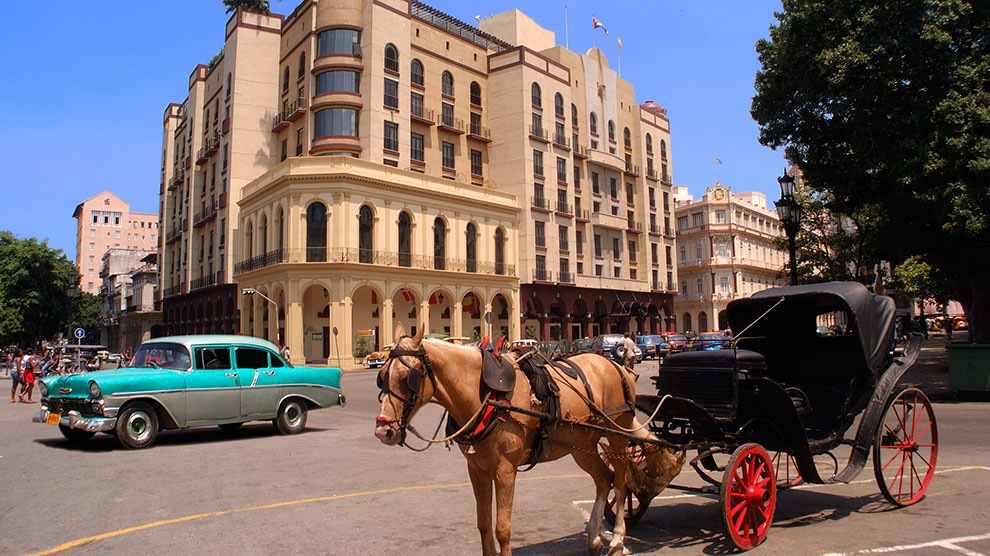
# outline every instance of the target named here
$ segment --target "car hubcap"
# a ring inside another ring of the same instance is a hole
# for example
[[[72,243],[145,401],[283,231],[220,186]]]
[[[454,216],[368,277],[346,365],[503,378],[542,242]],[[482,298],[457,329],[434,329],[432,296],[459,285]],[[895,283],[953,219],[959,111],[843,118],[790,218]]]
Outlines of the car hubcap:
[[[149,436],[150,432],[148,425],[149,420],[148,416],[141,412],[137,412],[130,415],[127,423],[128,429],[135,440],[144,440]]]

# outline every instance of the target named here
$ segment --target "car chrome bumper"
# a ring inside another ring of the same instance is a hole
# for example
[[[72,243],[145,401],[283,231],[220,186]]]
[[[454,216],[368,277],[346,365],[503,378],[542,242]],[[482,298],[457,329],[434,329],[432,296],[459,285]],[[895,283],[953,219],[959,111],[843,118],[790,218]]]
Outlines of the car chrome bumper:
[[[84,418],[78,411],[72,411],[59,417],[59,425],[91,432],[103,432],[113,430],[116,424],[117,418],[90,417]],[[43,423],[47,423],[50,412],[44,408],[32,418],[32,422]]]

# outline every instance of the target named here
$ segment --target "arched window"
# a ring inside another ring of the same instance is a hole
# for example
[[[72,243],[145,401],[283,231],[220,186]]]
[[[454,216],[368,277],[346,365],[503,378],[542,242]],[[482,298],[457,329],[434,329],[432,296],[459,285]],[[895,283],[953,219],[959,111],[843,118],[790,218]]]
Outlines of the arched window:
[[[310,262],[322,262],[326,261],[327,231],[327,225],[326,206],[320,202],[315,202],[308,207],[306,215],[306,236],[307,256],[306,260]]]
[[[536,107],[542,107],[542,103],[541,92],[540,86],[534,81],[531,86],[532,105]]]
[[[424,82],[423,66],[421,62],[417,59],[412,59],[410,67],[411,83],[416,85],[423,86]]]
[[[683,332],[692,331],[692,323],[691,314],[686,311],[683,315]]]
[[[306,56],[305,52],[302,52],[299,57],[297,76],[297,79],[301,78],[305,75],[306,61]]]
[[[598,134],[597,117],[593,111],[590,115],[590,132],[594,134]]]
[[[444,220],[438,216],[435,220],[433,228],[434,239],[434,268],[438,270],[444,270],[445,266],[446,250],[445,246],[446,236],[446,229]]]
[[[277,212],[276,221],[276,248],[281,251],[285,248],[284,239],[284,227],[285,225],[283,208],[279,208]]]
[[[473,81],[470,86],[470,104],[477,106],[482,106],[481,92],[481,88],[478,83]]]
[[[367,205],[363,205],[359,211],[359,262],[366,263],[372,262],[373,248],[373,226],[374,218],[371,210]]]
[[[572,124],[574,127],[578,127],[579,123],[578,122],[578,113],[576,105],[572,104],[571,107],[571,114]]]
[[[448,71],[444,71],[442,74],[442,94],[450,96],[454,96],[454,82],[452,74]]]
[[[628,127],[627,126],[624,130],[623,134],[624,140],[624,146],[627,148],[631,148],[631,133]]]
[[[610,142],[615,142],[615,126],[613,121],[609,119],[608,124],[608,138]]]
[[[648,132],[646,135],[646,150],[648,154],[652,154],[653,152],[653,146],[652,137]]]
[[[667,150],[665,140],[661,140],[660,143],[660,154],[662,159],[666,159],[667,157]]]
[[[709,329],[708,324],[707,313],[703,311],[698,315],[698,322],[699,332],[703,332]]]
[[[283,79],[282,90],[283,92],[287,91],[289,86],[290,72],[288,67],[286,67],[283,74]]]
[[[564,107],[564,100],[562,94],[558,92],[559,93],[555,93],[554,100],[555,111],[555,115],[560,118],[565,118]]]
[[[407,267],[411,266],[411,219],[408,213],[404,211],[400,213],[398,220],[398,256],[399,266]]]
[[[495,273],[501,275],[506,274],[504,260],[504,250],[505,236],[502,228],[496,229],[494,240],[495,242],[494,258],[495,256]]]
[[[232,76],[229,72],[227,75],[226,82],[226,91],[225,95],[228,99],[229,98],[231,94],[232,82]]]
[[[399,69],[398,54],[398,49],[392,44],[390,43],[385,46],[384,55],[384,69],[398,73]]]
[[[268,253],[268,223],[267,214],[262,216],[260,231],[260,254],[264,255]]]
[[[469,272],[477,272],[476,249],[476,238],[477,234],[475,225],[472,223],[468,223],[465,233],[466,235],[466,252],[465,256],[466,260],[466,270]]]
[[[253,255],[253,223],[248,223],[245,227],[244,255],[244,259],[250,259]]]

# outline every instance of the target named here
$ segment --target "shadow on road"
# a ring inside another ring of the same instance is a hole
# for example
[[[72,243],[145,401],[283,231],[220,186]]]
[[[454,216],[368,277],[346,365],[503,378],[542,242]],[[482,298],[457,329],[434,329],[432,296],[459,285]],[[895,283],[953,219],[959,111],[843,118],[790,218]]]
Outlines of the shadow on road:
[[[193,445],[220,442],[240,441],[261,438],[280,436],[271,423],[259,422],[245,425],[234,431],[223,431],[216,427],[206,427],[189,429],[161,431],[151,449],[173,446]],[[89,440],[78,442],[67,440],[59,434],[50,438],[36,439],[36,443],[49,448],[87,452],[107,452],[121,448],[113,434],[99,433]],[[322,427],[308,426],[301,434],[311,434],[331,429]]]

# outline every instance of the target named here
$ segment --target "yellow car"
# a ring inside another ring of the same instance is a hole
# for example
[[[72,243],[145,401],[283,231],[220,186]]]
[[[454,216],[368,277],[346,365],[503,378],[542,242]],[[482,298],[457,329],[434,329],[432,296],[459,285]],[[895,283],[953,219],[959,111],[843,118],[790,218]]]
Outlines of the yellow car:
[[[383,366],[388,357],[389,353],[393,346],[392,344],[386,346],[381,350],[369,354],[366,358],[366,363],[369,368],[379,368]]]

